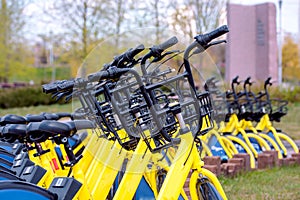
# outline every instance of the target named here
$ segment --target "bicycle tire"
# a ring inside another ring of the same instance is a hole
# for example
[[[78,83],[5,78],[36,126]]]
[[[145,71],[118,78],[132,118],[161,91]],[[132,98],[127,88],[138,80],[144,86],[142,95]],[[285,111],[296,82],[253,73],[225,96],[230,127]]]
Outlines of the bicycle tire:
[[[200,178],[199,178],[196,185],[197,189],[198,197],[200,200],[221,200],[223,199],[215,187],[209,180],[208,178],[204,177]]]

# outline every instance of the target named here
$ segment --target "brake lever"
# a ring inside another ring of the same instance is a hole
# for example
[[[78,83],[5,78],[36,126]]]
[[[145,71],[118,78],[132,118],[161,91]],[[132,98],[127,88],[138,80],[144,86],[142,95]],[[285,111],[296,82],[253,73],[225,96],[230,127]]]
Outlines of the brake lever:
[[[172,55],[170,54],[181,52],[179,50],[175,50],[173,51],[169,51],[159,56],[154,58],[151,62],[151,63],[160,61],[161,60],[166,56],[168,55]]]
[[[205,45],[205,49],[209,48],[209,47],[223,43],[227,43],[227,41],[225,40],[217,40],[219,41],[214,41],[210,43],[206,46]]]
[[[202,53],[202,52],[212,46],[217,45],[223,43],[227,43],[227,41],[225,40],[217,40],[219,41],[214,41],[204,46],[198,48],[194,51],[193,52],[191,55],[191,56],[193,55]]]
[[[55,101],[58,101],[63,98],[66,94],[67,93],[61,93],[57,95],[55,99]]]
[[[72,98],[73,97],[73,93],[66,95],[65,99],[65,103],[69,102]]]
[[[53,94],[52,92],[51,98],[54,99],[62,92],[54,92]]]

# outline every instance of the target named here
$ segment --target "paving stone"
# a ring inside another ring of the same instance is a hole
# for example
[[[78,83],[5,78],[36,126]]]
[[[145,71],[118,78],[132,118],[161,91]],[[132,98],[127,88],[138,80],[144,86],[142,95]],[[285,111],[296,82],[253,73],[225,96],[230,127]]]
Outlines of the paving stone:
[[[295,158],[297,164],[300,165],[300,153],[293,153],[290,155],[294,158]]]
[[[280,166],[284,166],[295,165],[297,163],[297,159],[293,157],[289,157],[281,159],[282,165]]]
[[[293,157],[289,157],[288,159],[289,161],[289,165],[296,165],[297,163],[297,158]]]
[[[244,159],[244,167],[243,167],[245,171],[249,171],[251,170],[250,159],[250,155],[246,153],[241,153],[233,155],[233,158],[240,158]]]
[[[278,151],[274,150],[267,150],[262,153],[269,154],[272,156],[272,165],[275,166],[279,166],[279,164]]]
[[[258,169],[262,169],[271,168],[273,165],[273,160],[272,155],[263,153],[260,153],[259,155],[258,153],[257,164]]]
[[[219,156],[207,156],[203,158],[204,164],[207,165],[215,165],[217,166],[217,170],[218,170],[216,174],[219,175],[221,172],[221,160]]]
[[[237,164],[233,163],[222,163],[221,168],[221,173],[226,176],[229,177],[235,177],[237,174],[238,173],[237,168]]]
[[[228,163],[231,163],[236,164],[236,168],[237,172],[245,171],[245,166],[244,162],[245,162],[243,158],[233,158],[229,159]]]
[[[221,166],[218,167],[218,165],[206,165],[206,164],[202,167],[212,172],[213,173],[217,176],[219,176],[221,173],[221,168],[220,170]]]

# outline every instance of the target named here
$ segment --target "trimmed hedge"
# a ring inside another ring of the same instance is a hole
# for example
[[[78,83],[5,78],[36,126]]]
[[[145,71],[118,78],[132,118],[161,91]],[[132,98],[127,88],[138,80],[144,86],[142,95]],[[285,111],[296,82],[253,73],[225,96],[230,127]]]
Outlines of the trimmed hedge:
[[[33,87],[16,88],[8,89],[0,89],[0,108],[5,108],[22,107],[31,106],[44,105],[48,105],[58,103],[62,104],[63,103],[62,101],[56,102],[53,98],[52,100],[51,96],[43,93],[42,90],[41,86],[37,87],[37,86]]]
[[[22,107],[42,105],[49,105],[57,103],[62,104],[66,103],[63,101],[59,101],[57,102],[51,98],[51,96],[42,92],[41,86],[36,86],[34,87],[14,88],[4,89],[0,89],[0,108],[4,108]],[[276,86],[272,86],[270,92],[271,98],[280,98],[286,100],[290,103],[300,103],[300,87],[298,86],[292,88],[280,89]],[[255,93],[261,90],[262,87],[256,87],[252,89]]]

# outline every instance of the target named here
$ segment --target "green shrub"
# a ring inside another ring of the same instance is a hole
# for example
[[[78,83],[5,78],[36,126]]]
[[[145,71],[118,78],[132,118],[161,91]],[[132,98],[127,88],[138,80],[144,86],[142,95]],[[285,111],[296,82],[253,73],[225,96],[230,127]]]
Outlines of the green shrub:
[[[298,86],[287,88],[281,88],[277,86],[271,86],[269,92],[270,92],[270,96],[273,100],[273,98],[278,98],[283,100],[287,100],[289,103],[293,103],[300,102],[300,87]]]
[[[43,93],[41,88],[40,86],[38,87],[27,87],[21,88],[5,89],[1,89],[0,92],[0,108],[5,108],[22,107],[31,106],[44,105],[48,105],[56,103],[64,103],[61,101],[57,102],[50,97],[52,96]]]

